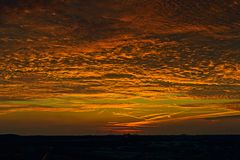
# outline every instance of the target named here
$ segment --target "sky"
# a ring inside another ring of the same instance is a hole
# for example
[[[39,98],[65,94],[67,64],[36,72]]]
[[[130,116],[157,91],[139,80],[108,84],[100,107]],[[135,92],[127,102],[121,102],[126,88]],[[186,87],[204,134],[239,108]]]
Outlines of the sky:
[[[0,134],[41,135],[94,135],[117,134],[143,134],[147,135],[178,134],[240,134],[240,0],[204,0],[200,1],[190,0],[49,0],[0,0]]]

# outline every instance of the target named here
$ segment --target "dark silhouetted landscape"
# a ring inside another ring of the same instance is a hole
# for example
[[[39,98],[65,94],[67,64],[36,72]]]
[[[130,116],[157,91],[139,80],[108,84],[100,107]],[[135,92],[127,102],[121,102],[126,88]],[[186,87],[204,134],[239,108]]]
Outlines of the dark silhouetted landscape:
[[[28,136],[6,135],[2,135],[0,138],[1,149],[0,150],[0,159],[3,160],[216,160],[224,159],[227,160],[240,160],[240,154],[239,150],[240,146],[240,136],[226,136],[222,135],[214,136],[216,135],[208,136],[189,136],[185,135],[173,136],[143,136],[133,135],[111,136]]]

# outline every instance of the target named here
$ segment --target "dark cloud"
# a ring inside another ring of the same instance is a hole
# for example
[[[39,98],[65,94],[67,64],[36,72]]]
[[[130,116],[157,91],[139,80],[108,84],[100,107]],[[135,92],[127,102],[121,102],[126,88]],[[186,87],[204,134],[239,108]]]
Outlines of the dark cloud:
[[[133,78],[136,76],[129,74],[123,74],[119,73],[121,74],[113,73],[110,73],[106,74],[102,77],[105,78],[111,78],[109,79],[114,78],[112,79],[117,78]]]
[[[217,117],[203,118],[206,120],[220,120],[233,119],[240,119],[240,115],[234,115],[232,116],[223,116]]]
[[[48,5],[54,2],[64,2],[64,0],[0,0],[0,3],[1,7],[30,7],[40,5]]]

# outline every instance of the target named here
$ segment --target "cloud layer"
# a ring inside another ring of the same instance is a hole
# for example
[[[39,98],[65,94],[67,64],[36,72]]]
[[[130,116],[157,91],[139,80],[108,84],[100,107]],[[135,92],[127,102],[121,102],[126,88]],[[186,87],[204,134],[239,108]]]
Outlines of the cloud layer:
[[[33,128],[37,120],[39,125],[45,120],[40,116],[47,114],[47,121],[60,130],[58,134],[65,134],[63,127],[89,126],[82,133],[80,130],[71,132],[73,134],[120,132],[166,133],[168,129],[164,132],[160,129],[165,125],[170,125],[168,133],[178,133],[182,130],[172,132],[173,123],[180,123],[175,126],[186,124],[186,133],[190,133],[193,126],[190,122],[196,120],[195,124],[203,124],[207,121],[217,120],[229,124],[225,127],[233,125],[239,127],[232,119],[237,119],[239,115],[240,89],[240,33],[240,16],[238,12],[240,8],[240,2],[236,0],[210,1],[197,2],[192,0],[179,1],[157,0],[136,0],[105,0],[101,1],[93,0],[86,1],[80,0],[25,1],[17,0],[6,1],[2,0],[0,4],[0,101],[0,108],[2,131],[9,131],[26,134],[23,128]],[[61,113],[66,119],[73,112],[74,118],[61,127],[61,119],[57,116]],[[39,119],[30,118],[31,123],[27,124],[21,114],[28,115],[38,114]],[[15,119],[22,120],[19,126],[25,126],[14,131],[15,125],[11,123]],[[218,128],[213,127],[210,133],[218,133]],[[36,134],[35,130],[28,133]],[[203,128],[202,133],[208,132]],[[50,127],[48,133],[52,133]]]

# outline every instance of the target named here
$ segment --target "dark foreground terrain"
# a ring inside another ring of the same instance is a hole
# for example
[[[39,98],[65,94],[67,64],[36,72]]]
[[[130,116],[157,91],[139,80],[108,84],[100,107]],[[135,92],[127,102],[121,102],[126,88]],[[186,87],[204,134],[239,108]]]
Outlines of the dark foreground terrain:
[[[240,136],[136,136],[132,135],[118,136],[82,136],[76,137],[66,136],[62,137],[48,136],[32,136],[28,137],[24,136],[6,135],[2,135],[0,138],[0,160],[91,160],[95,159],[100,160],[151,160],[196,160],[216,160],[220,159],[231,160],[233,159],[240,160]]]

